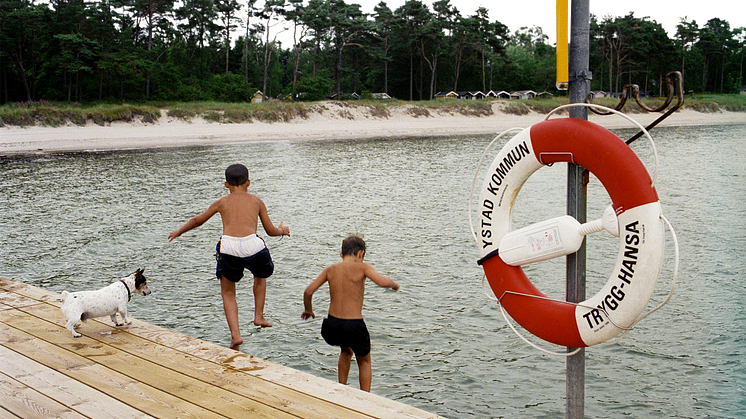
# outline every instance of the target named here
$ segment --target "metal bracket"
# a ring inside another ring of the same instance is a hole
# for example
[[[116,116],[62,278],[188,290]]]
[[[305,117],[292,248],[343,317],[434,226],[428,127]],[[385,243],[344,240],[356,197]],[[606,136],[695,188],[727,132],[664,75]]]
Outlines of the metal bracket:
[[[647,112],[664,112],[673,101],[674,94],[677,98],[677,103],[670,108],[660,117],[646,127],[649,130],[665,119],[682,106],[684,102],[683,91],[683,78],[681,73],[677,71],[673,71],[666,75],[667,89],[667,97],[663,104],[656,108],[649,107],[643,103],[641,99],[639,86],[634,84],[624,86],[620,100],[614,110],[621,111],[629,97],[634,98],[638,105]],[[640,131],[625,142],[629,144],[644,134]],[[593,108],[590,110],[599,115],[610,115],[612,112],[606,112],[598,111]],[[592,103],[590,93],[586,99],[586,103]]]
[[[580,71],[574,71],[569,73],[569,80],[570,82],[580,80],[589,81],[593,79],[592,76],[592,72],[588,70],[582,70]]]

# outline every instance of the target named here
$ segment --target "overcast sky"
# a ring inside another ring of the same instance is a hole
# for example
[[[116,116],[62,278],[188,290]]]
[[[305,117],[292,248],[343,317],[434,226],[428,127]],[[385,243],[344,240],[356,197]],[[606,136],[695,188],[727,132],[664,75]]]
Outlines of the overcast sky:
[[[729,22],[731,29],[746,27],[746,3],[742,0],[680,0],[676,1],[658,0],[590,0],[590,13],[602,18],[607,15],[614,17],[625,16],[631,12],[637,17],[647,17],[661,24],[671,38],[675,37],[676,27],[682,17],[686,17],[688,21],[694,20],[701,27],[712,18],[719,18]],[[483,6],[489,10],[490,21],[498,21],[506,25],[512,34],[522,27],[539,26],[549,38],[549,45],[556,43],[556,1],[550,0],[451,0],[451,4],[457,8],[462,16],[473,15],[478,7]],[[373,9],[381,0],[349,0],[345,2],[361,4],[364,13],[373,13]],[[403,5],[406,0],[385,0],[389,8],[393,10]],[[423,0],[432,10],[432,0]]]

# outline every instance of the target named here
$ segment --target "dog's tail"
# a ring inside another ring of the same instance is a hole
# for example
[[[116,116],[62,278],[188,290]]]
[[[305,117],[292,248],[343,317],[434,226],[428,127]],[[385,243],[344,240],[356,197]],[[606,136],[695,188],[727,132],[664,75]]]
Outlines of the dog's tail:
[[[62,303],[65,303],[66,300],[70,294],[66,291],[62,291],[61,295]]]

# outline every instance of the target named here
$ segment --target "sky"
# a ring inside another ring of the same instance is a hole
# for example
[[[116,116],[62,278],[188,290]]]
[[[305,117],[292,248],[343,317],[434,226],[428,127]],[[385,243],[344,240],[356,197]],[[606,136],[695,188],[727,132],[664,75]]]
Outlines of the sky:
[[[635,9],[642,14],[649,13],[666,23],[666,27],[670,29],[673,25],[675,15],[686,12],[701,21],[706,20],[709,16],[719,14],[739,22],[746,22],[746,9],[740,1],[714,1],[697,3],[680,1],[646,1],[636,0],[623,2],[617,1],[601,1],[597,0],[592,3],[591,9],[601,13],[608,11],[625,12],[631,8]],[[509,2],[497,0],[484,0],[492,10],[492,15],[511,25],[517,25],[523,23],[540,23],[544,25],[544,29],[551,32],[554,16],[551,0]],[[464,11],[471,10],[477,2],[460,0],[455,0]],[[511,5],[506,7],[506,3]]]
[[[675,37],[676,27],[682,17],[689,21],[695,20],[700,28],[713,18],[719,18],[728,22],[731,28],[746,27],[746,3],[742,0],[680,0],[676,1],[660,0],[590,0],[590,13],[597,16],[600,21],[605,16],[619,17],[634,12],[635,17],[647,17],[661,24],[671,38]],[[506,25],[512,34],[522,27],[539,26],[549,38],[548,44],[553,45],[556,41],[556,0],[451,0],[451,4],[457,8],[462,16],[473,15],[478,7],[483,6],[489,11],[490,21],[498,21]],[[373,8],[382,0],[349,0],[345,2],[360,4],[363,12],[373,14]],[[406,0],[384,0],[390,9],[394,10],[403,5]],[[423,0],[432,10],[433,0]],[[570,5],[573,0],[567,0]]]

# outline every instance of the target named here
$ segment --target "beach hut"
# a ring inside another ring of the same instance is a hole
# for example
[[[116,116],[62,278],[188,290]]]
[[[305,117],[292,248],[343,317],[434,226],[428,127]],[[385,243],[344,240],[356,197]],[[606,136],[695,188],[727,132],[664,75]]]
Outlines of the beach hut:
[[[515,91],[510,93],[510,99],[531,99],[535,98],[537,94],[535,91],[529,90],[518,90],[520,91]]]
[[[507,92],[503,90],[504,91],[497,91],[491,90],[484,95],[488,98],[509,99],[510,99],[510,93]]]
[[[597,91],[591,91],[589,94],[589,95],[591,99],[602,98],[607,96],[607,93],[603,91],[599,90]]]
[[[354,92],[350,94],[342,93],[333,93],[326,97],[331,100],[348,100],[350,99],[355,100],[360,99],[360,95],[355,92]]]
[[[486,97],[485,93],[484,93],[480,91],[470,91],[469,94],[471,95],[471,99],[476,100],[481,99],[485,99]]]
[[[264,96],[262,92],[260,91],[256,91],[251,98],[251,103],[262,103],[263,101]]]
[[[384,100],[388,100],[392,99],[387,93],[383,92],[381,93],[372,93],[372,97],[375,99]]]
[[[436,99],[454,99],[459,98],[459,96],[456,92],[452,91],[448,91],[450,92],[440,92],[436,93],[435,98]]]
[[[484,93],[480,91],[458,91],[456,93],[460,99],[466,99],[470,100],[483,99],[486,97]]]

